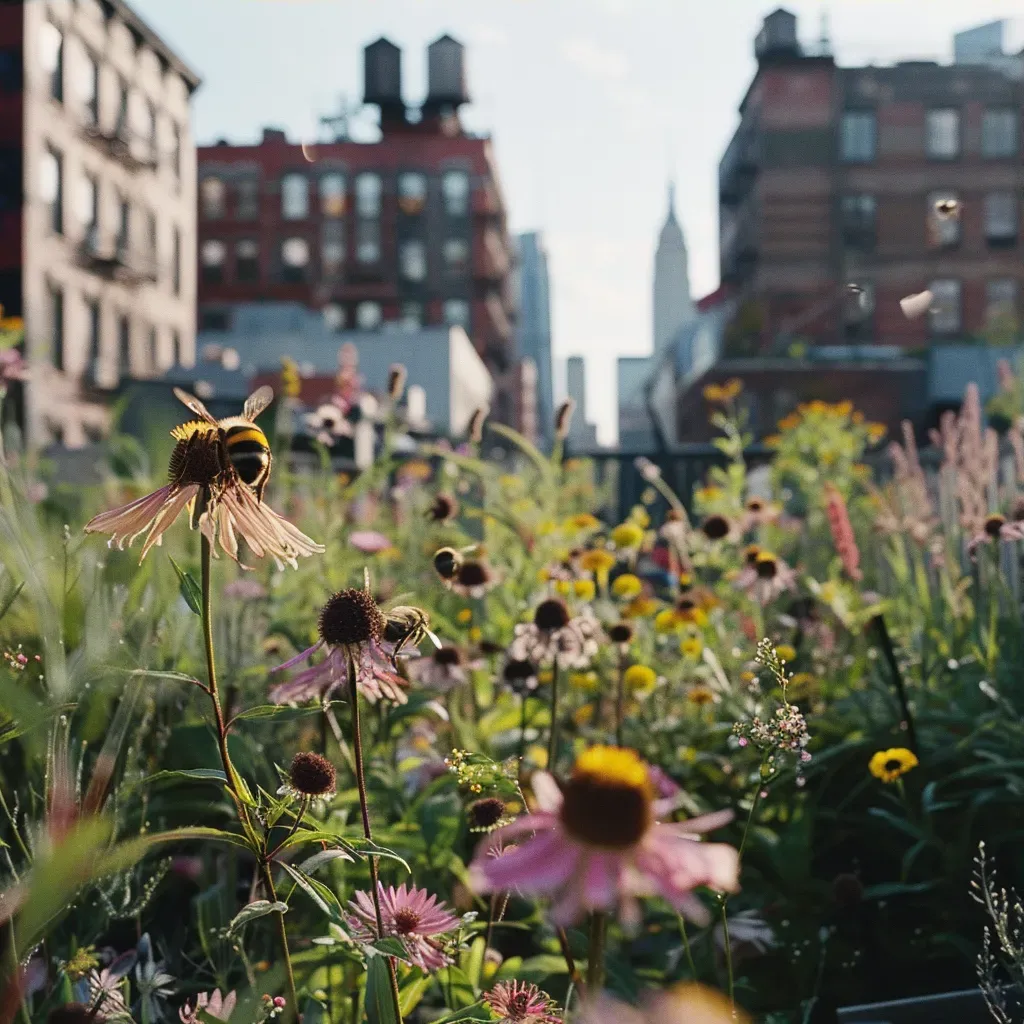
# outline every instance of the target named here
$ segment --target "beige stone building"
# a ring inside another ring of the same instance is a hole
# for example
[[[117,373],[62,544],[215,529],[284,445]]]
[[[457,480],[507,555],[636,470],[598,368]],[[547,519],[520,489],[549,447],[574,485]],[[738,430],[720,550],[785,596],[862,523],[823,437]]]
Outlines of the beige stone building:
[[[196,241],[196,153],[190,123],[190,98],[200,80],[122,0],[34,0],[23,5],[23,196],[22,291],[30,376],[25,395],[25,420],[29,442],[36,447],[58,442],[72,449],[100,437],[109,425],[109,394],[123,379],[155,376],[176,364],[191,366],[195,361]]]

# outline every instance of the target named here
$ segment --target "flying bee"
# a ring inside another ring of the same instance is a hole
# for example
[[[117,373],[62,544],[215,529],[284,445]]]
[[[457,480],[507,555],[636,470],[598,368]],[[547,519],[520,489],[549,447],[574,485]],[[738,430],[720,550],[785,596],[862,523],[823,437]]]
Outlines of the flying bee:
[[[397,658],[404,648],[409,645],[416,647],[427,637],[440,649],[442,645],[439,639],[429,628],[429,616],[423,609],[412,606],[397,606],[386,613],[386,621],[383,638],[394,645],[391,659],[393,666],[397,668]]]
[[[178,441],[193,444],[205,436],[216,440],[216,451],[220,472],[234,471],[242,482],[253,489],[257,502],[262,502],[272,460],[266,435],[256,424],[256,419],[273,400],[273,388],[264,385],[248,396],[241,416],[232,416],[216,421],[198,397],[178,388],[174,389],[175,397],[200,418],[201,423],[185,423],[170,432]]]

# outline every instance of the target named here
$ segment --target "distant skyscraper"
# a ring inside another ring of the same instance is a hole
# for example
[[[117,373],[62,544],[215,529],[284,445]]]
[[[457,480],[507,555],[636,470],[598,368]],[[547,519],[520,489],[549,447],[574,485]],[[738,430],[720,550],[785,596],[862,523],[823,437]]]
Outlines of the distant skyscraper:
[[[536,366],[537,376],[537,424],[540,437],[547,438],[551,437],[554,411],[552,369],[551,323],[550,312],[550,286],[547,255],[540,232],[528,232],[517,236],[518,264],[516,271],[518,291],[518,319],[517,336],[519,357],[531,359]]]
[[[587,421],[586,409],[585,361],[583,356],[572,356],[567,359],[566,370],[566,393],[575,403],[575,410],[570,428],[569,441],[585,448],[596,445],[596,427]]]
[[[659,353],[673,338],[681,326],[693,316],[693,307],[689,287],[687,251],[683,234],[674,210],[674,184],[670,183],[668,193],[668,214],[661,231],[655,257],[653,289],[653,348],[655,354]]]

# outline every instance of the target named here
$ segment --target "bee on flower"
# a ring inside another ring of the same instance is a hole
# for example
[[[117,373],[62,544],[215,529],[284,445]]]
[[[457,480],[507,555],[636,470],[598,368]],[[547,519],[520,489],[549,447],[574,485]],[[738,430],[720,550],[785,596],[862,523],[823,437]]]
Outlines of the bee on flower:
[[[163,534],[184,510],[188,510],[190,528],[200,530],[216,555],[218,547],[238,563],[240,537],[257,557],[271,556],[280,568],[286,563],[297,568],[297,558],[323,552],[325,548],[311,539],[264,503],[264,493],[271,474],[272,456],[265,433],[254,422],[273,400],[273,390],[263,386],[246,399],[241,415],[217,421],[197,398],[175,388],[175,396],[198,418],[176,427],[170,432],[176,443],[168,465],[169,483],[125,506],[101,513],[87,523],[84,531],[110,534],[109,543],[121,549],[145,534],[141,558],[162,541]]]

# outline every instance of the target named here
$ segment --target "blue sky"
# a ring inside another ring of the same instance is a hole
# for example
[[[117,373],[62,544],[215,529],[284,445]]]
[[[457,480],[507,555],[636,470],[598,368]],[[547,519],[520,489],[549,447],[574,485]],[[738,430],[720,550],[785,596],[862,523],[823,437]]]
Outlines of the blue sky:
[[[513,230],[542,229],[551,253],[555,353],[559,360],[577,352],[587,356],[589,418],[597,422],[602,442],[615,438],[614,360],[617,355],[647,353],[651,343],[650,285],[654,243],[666,209],[666,181],[671,172],[677,180],[677,210],[689,244],[692,290],[696,297],[717,287],[717,161],[737,122],[736,108],[754,71],[753,39],[772,4],[749,0],[128,0],[205,79],[193,106],[197,140],[255,140],[264,124],[282,125],[296,140],[316,138],[318,116],[335,110],[342,93],[352,102],[360,97],[362,46],[383,33],[403,48],[406,99],[413,104],[425,93],[425,45],[446,30],[467,44],[471,105],[464,114],[469,128],[492,131]],[[948,59],[954,31],[994,18],[1020,16],[1022,0],[835,0],[827,4],[799,1],[785,5],[799,16],[802,40],[817,39],[823,10],[828,10],[830,35],[840,64],[884,63],[908,57]],[[1020,22],[1010,25],[1010,41],[1022,46]]]

